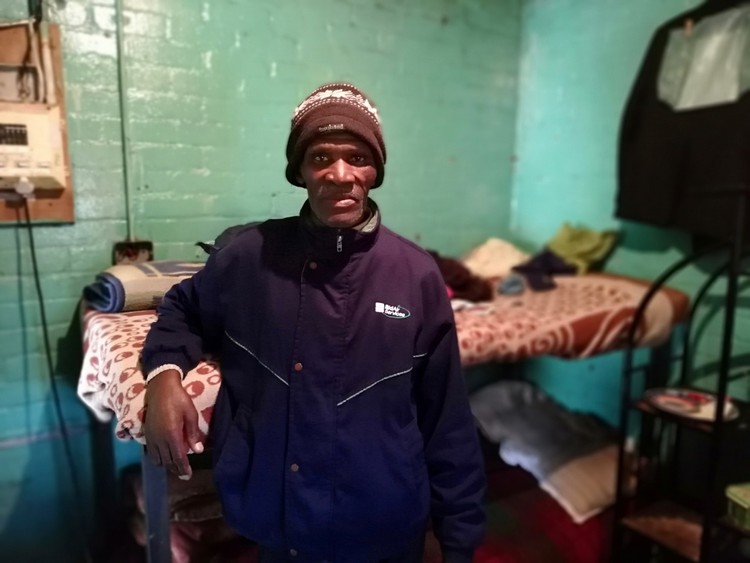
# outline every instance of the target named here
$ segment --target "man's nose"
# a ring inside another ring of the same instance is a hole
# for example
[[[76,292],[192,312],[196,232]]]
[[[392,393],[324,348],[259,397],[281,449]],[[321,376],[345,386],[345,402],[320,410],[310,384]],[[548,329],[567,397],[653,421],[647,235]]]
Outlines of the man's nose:
[[[351,183],[354,179],[352,168],[344,159],[339,159],[332,163],[326,175],[326,180],[333,183],[340,184]]]

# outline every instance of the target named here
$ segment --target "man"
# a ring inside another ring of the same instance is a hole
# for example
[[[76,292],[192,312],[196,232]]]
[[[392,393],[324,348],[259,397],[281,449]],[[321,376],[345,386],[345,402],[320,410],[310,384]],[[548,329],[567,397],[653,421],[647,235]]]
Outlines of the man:
[[[469,562],[483,535],[484,472],[461,370],[452,311],[436,263],[426,252],[381,225],[379,209],[367,194],[383,182],[386,153],[376,106],[351,84],[328,84],[317,89],[295,109],[287,149],[287,180],[307,190],[308,198],[298,217],[267,221],[244,231],[211,257],[202,271],[169,291],[146,341],[142,360],[148,383],[145,429],[149,456],[186,478],[191,474],[186,450],[201,451],[194,406],[181,385],[181,377],[206,353],[219,357],[223,380],[212,417],[213,474],[228,524],[262,546],[262,561],[310,561],[419,563],[429,515],[447,562]]]

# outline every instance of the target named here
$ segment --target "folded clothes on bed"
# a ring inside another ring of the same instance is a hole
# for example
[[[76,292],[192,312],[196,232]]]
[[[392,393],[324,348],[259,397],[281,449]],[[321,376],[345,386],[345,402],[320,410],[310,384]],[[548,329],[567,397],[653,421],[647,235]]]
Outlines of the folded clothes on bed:
[[[166,292],[175,284],[182,280],[190,277],[203,268],[204,262],[191,262],[170,260],[116,265],[98,274],[94,282],[83,289],[83,296],[89,307],[98,311],[110,313],[154,309],[162,300]]]

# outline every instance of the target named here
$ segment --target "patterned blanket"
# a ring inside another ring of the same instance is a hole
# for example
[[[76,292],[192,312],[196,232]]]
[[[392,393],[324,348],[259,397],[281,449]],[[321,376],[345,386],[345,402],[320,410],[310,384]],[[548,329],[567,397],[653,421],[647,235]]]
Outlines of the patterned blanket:
[[[583,276],[560,276],[555,278],[557,288],[542,292],[527,291],[517,296],[497,295],[492,303],[482,303],[455,310],[455,317],[458,330],[462,362],[465,366],[490,362],[512,362],[536,356],[550,355],[568,358],[584,358],[621,348],[635,310],[648,289],[650,283],[630,278],[600,274],[590,274]],[[649,347],[664,343],[669,337],[674,325],[684,321],[688,313],[689,299],[686,294],[666,287],[656,295],[647,309],[644,321],[637,331],[639,346]]]

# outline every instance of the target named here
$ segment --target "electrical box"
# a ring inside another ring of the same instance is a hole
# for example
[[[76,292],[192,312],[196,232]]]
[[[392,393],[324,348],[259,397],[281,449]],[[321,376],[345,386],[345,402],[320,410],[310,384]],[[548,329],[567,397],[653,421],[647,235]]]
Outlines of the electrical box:
[[[0,103],[0,190],[16,190],[19,185],[27,187],[49,189],[65,189],[67,175],[63,142],[61,110],[59,105],[49,107],[44,104]]]

